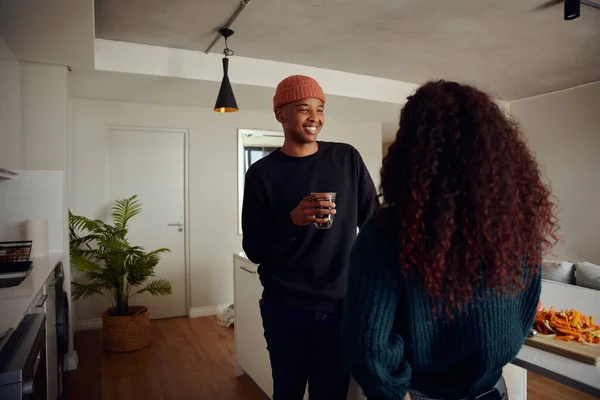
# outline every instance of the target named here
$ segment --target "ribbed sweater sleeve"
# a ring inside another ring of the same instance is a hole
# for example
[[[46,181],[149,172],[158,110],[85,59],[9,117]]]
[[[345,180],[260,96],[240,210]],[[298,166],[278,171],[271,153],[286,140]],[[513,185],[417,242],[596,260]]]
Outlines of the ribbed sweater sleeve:
[[[541,293],[541,284],[542,280],[541,265],[534,270],[525,270],[527,274],[532,274],[528,284],[523,293],[523,300],[520,304],[520,312],[522,317],[523,327],[523,342],[528,335],[533,324],[537,310],[537,306]]]
[[[343,324],[343,341],[344,351],[350,371],[362,388],[365,395],[369,400],[403,399],[407,392],[411,381],[411,368],[404,356],[404,340],[393,330],[399,293],[398,279],[383,262],[383,258],[377,251],[377,239],[372,218],[365,225],[361,231],[351,255],[348,292],[346,297]]]
[[[269,204],[263,183],[255,173],[255,169],[251,168],[246,175],[242,215],[243,243],[243,248],[248,258],[256,264],[260,264],[267,260],[275,257],[291,246],[299,232],[300,228],[294,225],[289,214],[278,214],[273,211],[273,207]]]

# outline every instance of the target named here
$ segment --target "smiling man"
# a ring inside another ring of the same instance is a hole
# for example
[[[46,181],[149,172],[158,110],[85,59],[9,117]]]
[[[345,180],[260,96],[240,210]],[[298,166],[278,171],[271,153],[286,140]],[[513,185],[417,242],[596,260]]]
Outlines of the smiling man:
[[[316,141],[324,123],[325,94],[315,79],[304,76],[290,76],[278,85],[273,101],[276,119],[282,124],[285,140],[281,148],[252,165],[246,175],[242,217],[243,247],[249,259],[260,266],[258,270],[264,290],[260,305],[265,335],[270,355],[274,384],[274,400],[302,400],[307,384],[311,400],[346,400],[349,379],[340,350],[341,309],[346,292],[349,256],[356,236],[356,228],[361,226],[378,204],[374,185],[358,151],[348,144]],[[331,200],[329,193],[337,193],[335,203]],[[330,220],[335,215],[332,225]]]

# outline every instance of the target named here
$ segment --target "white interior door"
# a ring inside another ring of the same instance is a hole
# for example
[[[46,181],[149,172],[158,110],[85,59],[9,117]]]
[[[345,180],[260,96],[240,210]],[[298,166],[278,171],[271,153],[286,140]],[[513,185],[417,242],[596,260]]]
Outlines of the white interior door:
[[[185,160],[185,133],[181,131],[155,130],[142,128],[120,129],[110,128],[109,133],[108,170],[108,197],[111,202],[137,194],[142,204],[142,212],[130,222],[129,240],[132,244],[141,246],[148,250],[153,250],[164,247],[169,248],[172,252],[163,254],[155,270],[157,279],[166,279],[172,284],[173,294],[163,296],[139,295],[132,298],[131,305],[143,305],[149,308],[151,318],[164,318],[186,315],[185,232],[184,226]]]

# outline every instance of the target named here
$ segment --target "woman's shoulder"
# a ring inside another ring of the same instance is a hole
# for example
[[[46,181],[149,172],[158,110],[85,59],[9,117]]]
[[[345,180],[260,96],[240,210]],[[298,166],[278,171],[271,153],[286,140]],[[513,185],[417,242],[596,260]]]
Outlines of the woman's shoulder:
[[[371,240],[376,239],[382,235],[382,224],[380,223],[376,212],[366,220],[360,228],[359,233],[359,239],[369,239]]]
[[[395,231],[394,226],[394,222],[397,218],[392,207],[380,206],[375,212],[363,225],[361,230],[373,235],[377,235],[383,237],[388,237],[394,234]]]
[[[397,253],[396,237],[397,237],[386,218],[387,213],[384,209],[380,209],[366,221],[360,229],[357,241],[357,246],[364,248],[366,250],[376,251],[384,255],[388,255],[392,253]]]

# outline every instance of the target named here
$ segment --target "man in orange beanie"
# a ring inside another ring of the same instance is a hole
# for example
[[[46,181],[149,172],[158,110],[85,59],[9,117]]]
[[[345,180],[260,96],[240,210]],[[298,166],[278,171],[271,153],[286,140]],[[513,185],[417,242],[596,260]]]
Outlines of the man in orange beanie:
[[[346,290],[349,259],[357,228],[363,224],[378,204],[374,184],[358,151],[348,144],[316,141],[324,123],[325,93],[314,79],[304,76],[292,76],[283,80],[277,87],[273,102],[276,119],[282,124],[285,140],[281,148],[253,164],[246,174],[242,217],[243,247],[249,259],[260,266],[258,270],[264,290],[260,305],[265,335],[270,355],[274,384],[274,400],[303,400],[307,382],[311,400],[346,400],[350,376],[344,365],[340,344],[341,312]]]

